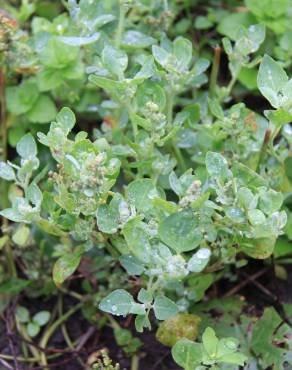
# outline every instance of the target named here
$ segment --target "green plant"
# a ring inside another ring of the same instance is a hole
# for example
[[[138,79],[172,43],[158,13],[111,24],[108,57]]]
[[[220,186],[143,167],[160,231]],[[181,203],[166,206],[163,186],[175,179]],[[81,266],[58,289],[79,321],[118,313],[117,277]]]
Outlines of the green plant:
[[[279,41],[289,29],[285,15],[289,1],[266,1],[260,6],[255,1],[244,1],[245,12],[234,12],[234,2],[229,0],[226,10],[211,1],[208,7],[187,1],[143,1],[113,0],[108,1],[72,0],[51,6],[57,16],[43,17],[39,2],[23,1],[19,10],[7,3],[4,8],[12,15],[2,14],[1,51],[2,159],[0,163],[3,197],[0,201],[4,235],[0,239],[0,250],[4,250],[8,268],[0,271],[0,292],[4,297],[0,310],[4,310],[15,295],[24,291],[28,298],[58,296],[58,318],[44,332],[40,342],[45,348],[55,329],[61,324],[66,342],[72,350],[74,346],[63,326],[66,318],[80,309],[87,320],[101,329],[110,320],[117,343],[131,358],[135,367],[142,342],[110,316],[134,316],[136,331],[142,332],[160,323],[156,339],[172,348],[174,360],[186,369],[223,368],[230,365],[251,367],[255,361],[261,369],[273,366],[282,370],[286,364],[279,362],[279,350],[266,359],[263,348],[271,349],[273,332],[267,342],[253,339],[248,350],[244,346],[245,337],[233,332],[227,337],[208,316],[208,325],[203,319],[211,298],[208,290],[224,279],[236,281],[236,273],[248,264],[249,259],[263,260],[283,278],[291,251],[291,149],[292,93],[287,48],[280,48]],[[36,336],[48,320],[43,323],[43,310],[30,319],[27,309],[18,305],[16,320],[23,335]],[[60,298],[64,294],[81,301],[65,314]],[[246,95],[271,105],[271,110],[242,102]],[[46,355],[33,352],[33,361],[48,367]],[[217,34],[211,40],[205,32],[215,29],[224,36],[222,43]],[[109,360],[100,360],[97,368],[115,368]],[[257,320],[260,331],[268,310],[261,319],[245,316],[246,321]],[[228,59],[228,71],[222,70],[221,53]],[[205,13],[193,20],[192,11],[197,7]],[[80,280],[76,291],[72,291],[71,281],[76,277]],[[194,43],[192,23],[201,39]],[[231,320],[237,320],[224,309],[222,315]],[[209,45],[216,46],[214,58],[210,52]],[[273,323],[280,321],[276,314],[271,314]],[[281,63],[274,60],[281,54]],[[285,361],[292,361],[285,353]]]

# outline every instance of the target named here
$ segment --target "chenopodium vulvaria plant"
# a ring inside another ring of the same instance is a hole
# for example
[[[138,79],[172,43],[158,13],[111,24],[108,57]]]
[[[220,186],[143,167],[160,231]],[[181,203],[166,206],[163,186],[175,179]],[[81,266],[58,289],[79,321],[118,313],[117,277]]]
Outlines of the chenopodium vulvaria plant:
[[[51,184],[43,193],[38,185],[44,175],[45,170],[34,176],[38,167],[37,146],[31,134],[26,134],[18,143],[16,149],[21,159],[19,164],[9,162],[0,164],[0,176],[9,181],[14,181],[20,190],[10,196],[12,207],[2,211],[1,215],[13,221],[25,224],[33,223],[48,233],[59,236],[68,235],[75,241],[75,250],[70,254],[64,254],[54,265],[53,278],[58,286],[77,269],[82,255],[95,246],[106,249],[115,256],[129,275],[141,276],[142,287],[135,298],[124,289],[115,290],[99,303],[100,309],[114,315],[136,314],[135,324],[138,331],[151,327],[149,315],[153,311],[157,320],[165,320],[181,312],[187,311],[191,304],[201,299],[213,280],[211,273],[235,262],[236,255],[241,251],[253,258],[263,259],[271,255],[276,240],[286,222],[286,213],[281,210],[283,195],[269,187],[266,180],[236,157],[226,156],[210,150],[205,153],[197,171],[186,165],[175,139],[190,117],[191,111],[187,108],[173,116],[176,99],[191,87],[198,86],[207,81],[204,72],[208,67],[208,61],[201,59],[193,60],[191,42],[179,36],[172,43],[166,38],[152,48],[152,54],[133,55],[132,67],[128,68],[129,55],[112,43],[106,43],[94,66],[88,68],[90,82],[103,90],[111,98],[102,103],[105,112],[110,112],[111,122],[95,132],[95,141],[89,140],[86,132],[72,133],[75,122],[74,112],[65,107],[58,113],[47,134],[38,133],[39,141],[49,148],[54,159],[57,163],[56,170],[49,173]],[[225,362],[242,365],[244,359],[240,356],[236,357],[237,345],[233,341],[229,347],[222,344],[226,353],[220,357],[220,342],[212,331],[208,330],[201,344],[180,343],[192,349],[197,357],[198,348],[205,348],[205,355],[198,356],[194,364],[213,365],[225,356]],[[272,115],[282,114],[281,104],[274,100],[273,85],[261,90],[277,109]],[[212,101],[209,108],[217,118],[226,120],[218,102]],[[251,46],[250,53],[259,47],[255,40]],[[290,86],[285,76],[282,89]],[[265,67],[266,56],[259,72]],[[277,99],[283,93],[279,89]],[[240,109],[234,108],[236,115]],[[194,291],[194,281],[198,288]]]

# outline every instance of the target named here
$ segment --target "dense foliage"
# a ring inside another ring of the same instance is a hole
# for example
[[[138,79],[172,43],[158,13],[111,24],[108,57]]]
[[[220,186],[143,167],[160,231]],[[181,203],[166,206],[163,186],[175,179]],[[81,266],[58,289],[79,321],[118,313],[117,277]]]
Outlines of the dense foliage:
[[[291,261],[292,217],[291,208],[292,82],[291,76],[292,0],[201,1],[197,0],[123,0],[1,1],[0,20],[1,79],[0,85],[2,141],[0,166],[2,223],[0,281],[0,313],[13,312],[14,328],[28,343],[17,356],[22,360],[50,368],[50,360],[44,351],[55,331],[72,315],[80,311],[83,317],[101,330],[110,323],[117,343],[132,360],[132,370],[137,370],[140,350],[143,344],[135,332],[156,331],[156,340],[171,348],[173,360],[185,370],[200,369],[289,369],[292,365],[291,303],[280,302],[264,309],[259,301],[260,314],[251,312],[248,303],[232,294],[209,293],[222,282],[241,284],[238,273],[252,264],[283,279],[287,278],[287,267]],[[88,367],[101,369],[118,369],[104,351]],[[34,310],[31,301],[52,299],[57,309]],[[134,317],[133,331],[123,328],[123,321],[114,316]],[[78,302],[64,311],[63,298],[68,296]],[[75,347],[65,330],[65,341],[73,352]],[[15,354],[0,356],[4,362],[15,359]],[[80,358],[80,369],[85,367]]]

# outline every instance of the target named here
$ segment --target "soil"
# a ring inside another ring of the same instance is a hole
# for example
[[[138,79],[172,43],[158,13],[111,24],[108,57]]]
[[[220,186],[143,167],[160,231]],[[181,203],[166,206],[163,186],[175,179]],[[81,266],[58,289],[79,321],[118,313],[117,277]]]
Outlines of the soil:
[[[84,344],[77,353],[69,350],[64,340],[61,329],[57,330],[51,339],[45,355],[49,356],[60,351],[60,356],[50,362],[49,369],[54,370],[82,370],[86,367],[78,362],[78,356],[85,364],[90,356],[92,356],[102,349],[107,349],[112,360],[120,364],[120,369],[131,370],[131,361],[116,344],[111,327],[106,326],[101,330],[92,325],[78,312],[69,319],[66,323],[69,336],[73,341],[82,337]],[[217,296],[221,297],[232,289],[239,289],[236,293],[244,296],[252,311],[260,315],[266,306],[274,306],[280,315],[286,320],[282,307],[282,303],[292,303],[292,268],[288,273],[287,280],[276,279],[271,268],[267,268],[266,272],[256,279],[251,281],[239,290],[240,284],[249,277],[266,268],[264,264],[257,262],[251,263],[245,268],[240,269],[240,275],[235,283],[222,279],[216,288]],[[169,349],[155,340],[155,330],[138,335],[134,330],[132,320],[121,318],[120,323],[122,327],[131,328],[134,335],[144,343],[139,353],[139,370],[177,370],[181,369],[173,361]],[[0,354],[20,354],[23,340],[11,327],[11,318],[16,302],[9,307],[0,323],[0,332],[4,334],[0,336]],[[54,301],[42,302],[31,300],[25,305],[33,312],[33,308],[52,310]],[[26,365],[17,361],[14,365],[10,362],[11,369],[20,370],[32,370],[43,369],[41,367]],[[65,301],[65,308],[68,309],[77,302],[71,297]],[[9,368],[0,363],[0,370]],[[214,292],[210,290],[209,294],[214,299]],[[239,274],[238,269],[235,273]]]

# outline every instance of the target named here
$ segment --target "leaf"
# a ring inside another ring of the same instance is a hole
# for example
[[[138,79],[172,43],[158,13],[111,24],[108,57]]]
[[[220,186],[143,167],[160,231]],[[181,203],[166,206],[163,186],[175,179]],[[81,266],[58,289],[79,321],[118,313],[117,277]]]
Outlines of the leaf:
[[[262,224],[265,222],[266,218],[264,214],[261,210],[256,209],[252,209],[248,211],[248,219],[250,223],[254,226]]]
[[[228,170],[228,165],[226,160],[221,154],[213,152],[208,152],[207,151],[205,163],[206,161],[206,168],[208,172],[211,177],[226,179],[228,176],[229,171]]]
[[[164,91],[162,87],[158,84],[157,83],[150,80],[147,80],[141,84],[138,88],[138,90],[136,96],[136,100],[139,107],[144,108],[149,102],[153,103],[157,106],[157,110],[162,111],[164,108],[166,104],[166,96]]]
[[[177,177],[176,173],[173,171],[172,171],[169,176],[169,181],[171,188],[178,196],[182,196],[183,194],[183,189],[181,184],[178,178]]]
[[[35,324],[36,322],[39,326],[43,326],[45,325],[49,322],[51,315],[52,314],[48,311],[47,311],[43,310],[45,311],[40,311],[34,315],[32,319]]]
[[[171,351],[174,361],[180,366],[184,369],[195,370],[197,366],[201,364],[202,358],[202,345],[185,338],[178,341],[174,346]]]
[[[281,91],[284,87],[288,81],[288,77],[286,73],[280,65],[269,56],[265,55],[261,63],[257,79],[257,84],[259,89],[262,94],[270,103],[273,107],[278,108],[281,106],[283,96]]]
[[[273,252],[275,244],[275,240],[276,241],[274,237],[269,237],[271,238],[262,238],[251,240],[253,239],[244,239],[244,240],[240,242],[240,246],[243,252],[249,256],[256,259],[265,259],[269,257]]]
[[[188,270],[192,272],[198,272],[196,273],[203,271],[204,269],[207,265],[210,259],[211,253],[210,249],[206,248],[201,248],[194,254],[188,262]]]
[[[218,348],[219,340],[216,336],[216,335],[213,329],[209,327],[207,327],[204,332],[202,336],[202,341],[204,348],[209,356],[212,358],[216,357]]]
[[[159,46],[155,45],[153,45],[152,48],[152,53],[155,60],[158,63],[163,67],[166,69],[167,69],[171,56],[171,54],[169,53],[163,48]]]
[[[130,275],[137,275],[137,276],[141,275],[144,271],[144,266],[135,256],[131,255],[122,255],[119,259],[120,262],[122,266],[127,272]]]
[[[151,204],[152,199],[159,196],[158,192],[151,179],[139,179],[131,182],[128,186],[126,192],[129,202],[134,205],[137,209],[139,211],[145,212],[149,211],[152,207],[152,202]]]
[[[0,162],[0,177],[4,179],[4,180],[11,181],[15,180],[15,173],[12,167],[4,162]]]
[[[256,355],[260,357],[263,368],[267,368],[272,367],[276,369],[285,369],[284,363],[286,360],[286,354],[289,353],[289,338],[291,338],[292,332],[291,328],[288,324],[284,323],[274,308],[270,307],[269,308],[265,308],[263,316],[257,321],[252,330],[251,347]],[[277,344],[281,342],[281,345]]]
[[[102,61],[105,67],[113,74],[117,76],[121,79],[123,76],[123,74],[127,67],[128,63],[128,59],[127,54],[123,51],[119,49],[117,49],[110,45],[106,45],[103,50],[102,53]]]
[[[29,159],[35,157],[37,154],[37,147],[35,141],[33,137],[30,133],[28,133],[22,137],[21,140],[17,143],[16,150],[19,155],[24,159]]]
[[[22,306],[18,306],[16,309],[16,317],[18,322],[23,323],[27,323],[29,320],[29,312],[26,308]]]
[[[113,212],[109,205],[105,204],[98,207],[96,214],[97,223],[99,230],[105,233],[110,234],[116,233],[118,229],[119,224],[118,223],[118,215]]]
[[[34,205],[39,208],[40,208],[42,202],[43,196],[41,191],[37,185],[33,182],[32,182],[28,188],[27,191],[26,196],[29,201]]]
[[[153,38],[139,31],[135,30],[128,30],[123,34],[122,45],[125,47],[133,49],[141,48],[145,48],[150,46],[156,43],[156,39]]]
[[[259,203],[259,207],[262,211],[268,215],[270,215],[275,212],[279,210],[283,202],[283,194],[279,192],[274,191],[273,189],[269,189],[268,191],[264,191],[260,196]]]
[[[10,112],[16,115],[20,115],[25,113],[29,111],[33,106],[35,102],[38,98],[38,92],[36,84],[33,79],[27,79],[29,80],[24,80],[21,84],[17,86],[9,87],[6,90],[6,95],[7,107]]]
[[[95,42],[100,38],[100,33],[98,32],[96,32],[90,36],[81,37],[75,36],[58,36],[58,40],[59,40],[65,44],[73,46],[81,46],[91,44]]]
[[[142,223],[134,219],[127,222],[124,227],[122,231],[128,245],[130,252],[140,260],[146,263],[149,262],[150,257],[151,253],[151,248],[148,235],[145,230]]]
[[[166,297],[162,295],[158,295],[155,299],[154,301],[153,308],[155,315],[158,320],[165,320],[178,313],[178,307],[173,301]]]
[[[192,57],[192,43],[187,39],[182,37],[178,37],[174,40],[173,45],[173,53],[175,56],[177,60],[177,65],[178,69],[183,70],[187,70],[191,61]]]
[[[34,337],[38,335],[40,331],[40,327],[37,323],[33,322],[29,322],[31,323],[28,323],[27,328],[26,326],[27,333],[29,336],[33,338]]]
[[[25,246],[27,242],[30,235],[30,230],[27,226],[23,225],[20,225],[15,232],[12,237],[12,241],[16,244],[20,246]]]
[[[198,228],[198,221],[192,213],[184,211],[185,212],[177,212],[172,214],[164,219],[159,225],[158,231],[158,235],[162,241],[174,250],[179,253],[192,250],[198,246],[202,239],[202,235]]]
[[[33,107],[28,113],[27,116],[30,121],[34,123],[47,123],[52,121],[56,116],[57,112],[55,104],[53,100],[49,97],[45,95],[40,95]]]
[[[67,107],[63,107],[56,117],[56,120],[59,125],[64,131],[64,132],[69,133],[75,125],[76,121],[75,115],[71,109]]]
[[[129,314],[133,303],[134,303],[133,297],[126,291],[122,289],[117,289],[119,290],[116,290],[111,293],[100,302],[99,307],[101,310],[118,316],[125,315]]]
[[[160,324],[156,333],[156,339],[161,343],[167,346],[171,347],[175,345],[180,339],[185,338],[190,340],[194,340],[198,337],[199,326],[201,319],[197,315],[182,313],[171,317]]]
[[[54,282],[57,286],[62,284],[65,280],[73,274],[79,265],[81,259],[81,255],[76,253],[71,253],[73,254],[66,254],[59,258],[55,263],[53,269],[53,278]]]
[[[0,285],[0,294],[15,295],[16,295],[23,291],[31,282],[28,280],[21,279],[17,278],[10,278],[9,280],[5,282]]]

